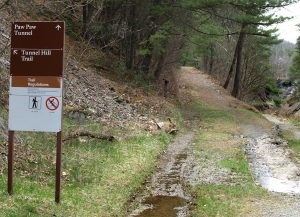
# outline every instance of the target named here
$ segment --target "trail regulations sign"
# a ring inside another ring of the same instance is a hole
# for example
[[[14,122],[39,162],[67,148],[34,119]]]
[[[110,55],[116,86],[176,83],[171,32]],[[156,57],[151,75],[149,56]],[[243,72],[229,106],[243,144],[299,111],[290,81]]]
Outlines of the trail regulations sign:
[[[14,144],[14,135],[15,131],[25,131],[56,132],[56,169],[55,200],[58,204],[60,201],[61,175],[62,136],[61,124],[62,120],[63,73],[64,41],[65,27],[64,22],[13,22],[11,32],[11,57],[10,80],[9,107],[8,159],[8,178],[7,185],[9,194],[13,195],[13,172]]]
[[[61,127],[63,83],[62,79],[63,71],[64,43],[64,37],[65,27],[64,22],[12,22],[11,41],[11,58],[10,81],[9,110],[9,130],[14,131],[29,131],[52,132],[61,132]]]

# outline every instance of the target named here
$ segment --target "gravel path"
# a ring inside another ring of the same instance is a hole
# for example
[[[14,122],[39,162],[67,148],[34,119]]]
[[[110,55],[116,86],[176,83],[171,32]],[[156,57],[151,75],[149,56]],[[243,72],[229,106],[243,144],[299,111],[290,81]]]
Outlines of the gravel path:
[[[259,200],[253,201],[251,206],[252,206],[251,212],[247,214],[244,214],[243,217],[299,217],[300,215],[300,199],[299,197],[291,196],[278,195],[274,195],[274,199],[272,200]]]

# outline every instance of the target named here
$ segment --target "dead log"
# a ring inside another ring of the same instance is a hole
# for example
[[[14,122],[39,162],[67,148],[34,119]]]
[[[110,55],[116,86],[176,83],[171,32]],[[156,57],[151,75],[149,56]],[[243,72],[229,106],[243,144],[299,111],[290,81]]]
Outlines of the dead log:
[[[102,140],[109,141],[111,142],[116,140],[113,136],[100,134],[101,133],[96,133],[88,131],[77,131],[69,133],[64,136],[63,141],[66,141],[74,139],[81,137],[86,137],[96,139]]]

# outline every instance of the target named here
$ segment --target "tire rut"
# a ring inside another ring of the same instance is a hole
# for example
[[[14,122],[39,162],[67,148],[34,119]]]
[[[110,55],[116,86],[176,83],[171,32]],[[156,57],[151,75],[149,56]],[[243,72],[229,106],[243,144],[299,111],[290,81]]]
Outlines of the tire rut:
[[[187,150],[193,143],[194,134],[191,131],[183,135],[178,135],[168,149],[165,154],[161,159],[157,171],[152,176],[149,182],[146,186],[144,192],[140,195],[136,197],[135,201],[139,204],[140,207],[127,215],[131,217],[135,216],[140,217],[156,217],[160,216],[177,217],[175,216],[184,217],[189,216],[189,211],[192,201],[192,197],[185,188],[188,182],[183,172],[187,170],[186,166],[188,165],[186,161],[189,159]]]

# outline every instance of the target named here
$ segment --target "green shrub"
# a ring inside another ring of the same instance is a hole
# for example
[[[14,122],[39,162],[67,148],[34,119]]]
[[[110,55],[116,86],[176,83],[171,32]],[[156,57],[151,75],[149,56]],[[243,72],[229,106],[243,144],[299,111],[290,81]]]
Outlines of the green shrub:
[[[282,99],[279,97],[275,97],[274,96],[273,101],[276,107],[280,107],[282,104]]]
[[[281,91],[277,86],[276,88],[275,84],[267,84],[266,89],[269,93],[276,95],[280,94],[281,92]]]

